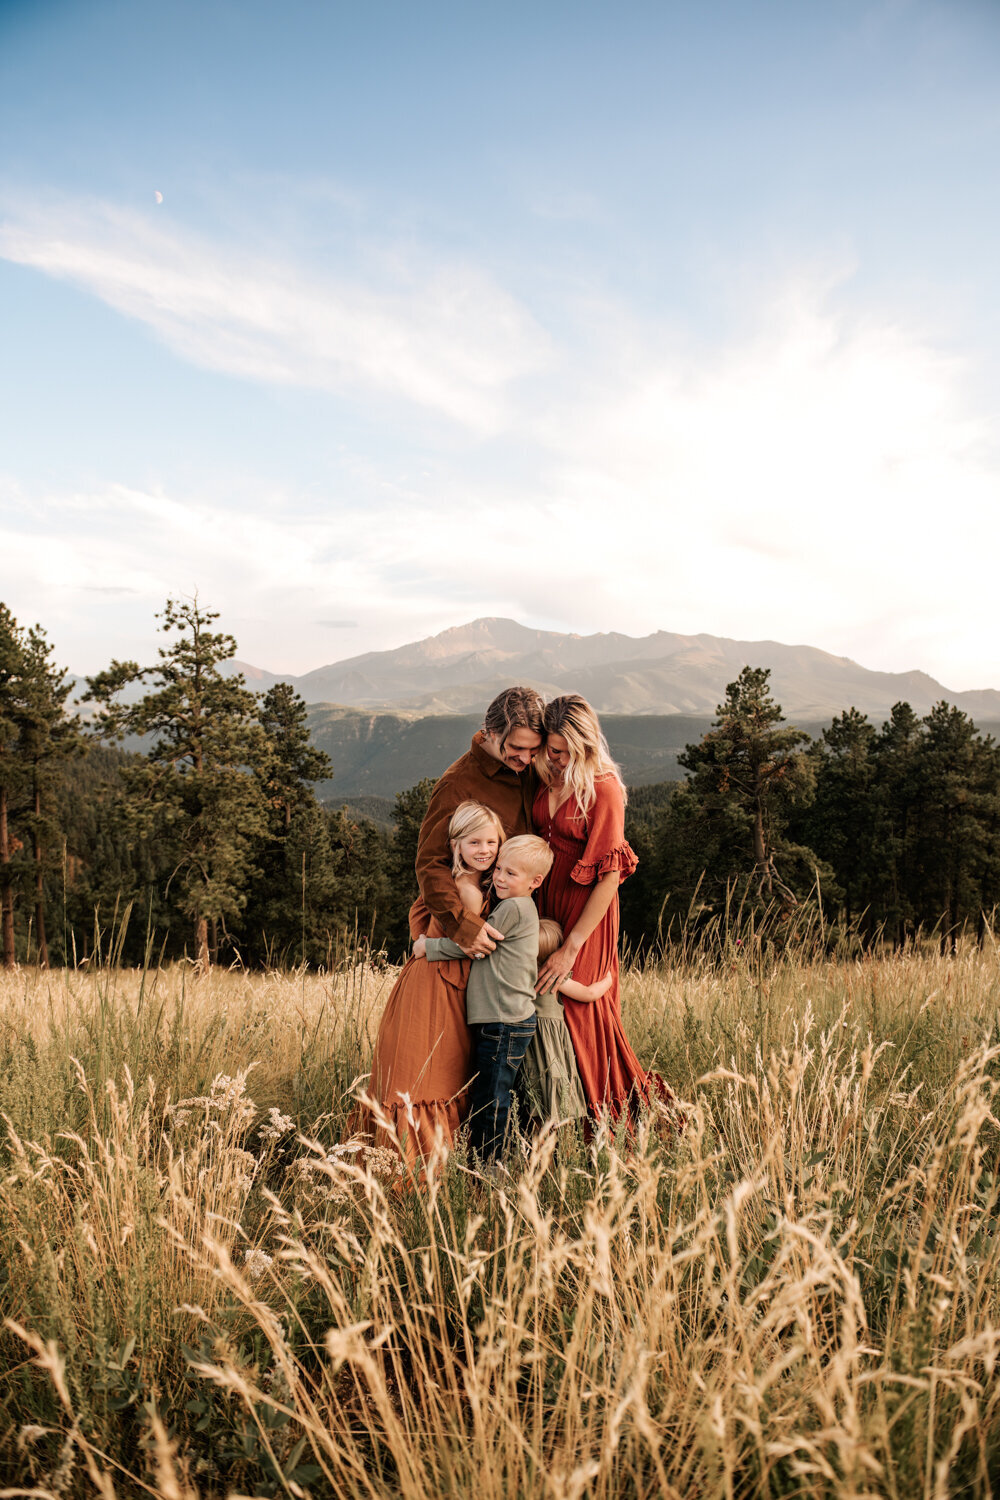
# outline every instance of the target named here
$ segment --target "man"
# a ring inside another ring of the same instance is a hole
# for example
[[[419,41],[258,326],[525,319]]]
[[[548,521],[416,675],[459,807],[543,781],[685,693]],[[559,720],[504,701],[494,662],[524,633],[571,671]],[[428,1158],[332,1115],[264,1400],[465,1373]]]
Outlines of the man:
[[[517,686],[504,690],[487,708],[482,729],[474,735],[470,750],[445,771],[435,787],[419,833],[416,872],[423,901],[447,935],[470,957],[481,957],[493,951],[502,934],[464,909],[452,876],[452,853],[448,838],[448,823],[460,802],[477,801],[498,814],[508,838],[532,831],[531,810],[538,783],[531,760],[543,741],[542,719],[545,702],[532,688]]]

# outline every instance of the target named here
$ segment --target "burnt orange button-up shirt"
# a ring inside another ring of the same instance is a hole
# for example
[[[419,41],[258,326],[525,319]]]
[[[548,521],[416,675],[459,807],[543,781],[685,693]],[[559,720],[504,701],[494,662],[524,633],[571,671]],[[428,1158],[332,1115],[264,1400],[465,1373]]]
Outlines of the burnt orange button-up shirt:
[[[456,808],[464,801],[477,801],[497,813],[508,837],[532,832],[531,808],[539,782],[533,764],[519,774],[485,749],[481,730],[473,738],[470,750],[447,769],[436,784],[419,833],[416,872],[422,899],[431,913],[438,918],[443,932],[464,948],[471,945],[486,920],[467,911],[457,891],[452,873],[452,852],[448,837],[449,822]]]

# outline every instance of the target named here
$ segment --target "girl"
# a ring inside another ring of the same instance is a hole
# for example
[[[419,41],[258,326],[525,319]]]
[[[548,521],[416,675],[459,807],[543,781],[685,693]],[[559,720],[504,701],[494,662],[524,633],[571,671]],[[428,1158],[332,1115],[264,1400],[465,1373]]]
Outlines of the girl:
[[[428,1158],[438,1141],[448,1148],[468,1109],[467,1092],[471,1074],[471,1035],[466,1021],[465,998],[470,962],[467,958],[431,964],[411,957],[403,968],[388,999],[375,1042],[369,1091],[383,1114],[391,1120],[405,1161],[410,1166]],[[455,810],[448,827],[453,859],[452,873],[464,906],[478,915],[482,911],[490,872],[506,835],[498,817],[488,807],[466,801]],[[377,1124],[369,1107],[358,1106],[348,1123],[352,1133],[374,1137],[376,1145],[392,1145],[388,1132]],[[410,911],[411,937],[444,935],[420,900]]]
[[[466,800],[457,807],[450,820],[448,834],[452,855],[452,874],[460,897],[466,909],[477,915],[482,912],[489,876],[505,836],[499,818],[491,810],[476,802]]]
[[[525,1055],[517,1087],[524,1099],[528,1115],[537,1123],[587,1118],[587,1104],[561,1002],[563,996],[581,1004],[591,1004],[602,998],[612,986],[613,976],[610,971],[598,983],[583,985],[570,978],[562,980],[557,991],[553,988],[536,996],[536,1030]],[[555,920],[544,918],[539,923],[538,960],[541,967],[563,943],[563,931]]]

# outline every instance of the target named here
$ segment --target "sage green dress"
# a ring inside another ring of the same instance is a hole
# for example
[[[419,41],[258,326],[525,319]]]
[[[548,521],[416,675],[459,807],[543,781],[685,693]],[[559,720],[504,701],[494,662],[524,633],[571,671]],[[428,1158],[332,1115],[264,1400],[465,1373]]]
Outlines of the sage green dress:
[[[535,996],[536,1030],[525,1055],[517,1081],[517,1091],[524,1100],[530,1117],[540,1121],[577,1119],[586,1117],[588,1110],[569,1031],[557,993],[552,991]]]

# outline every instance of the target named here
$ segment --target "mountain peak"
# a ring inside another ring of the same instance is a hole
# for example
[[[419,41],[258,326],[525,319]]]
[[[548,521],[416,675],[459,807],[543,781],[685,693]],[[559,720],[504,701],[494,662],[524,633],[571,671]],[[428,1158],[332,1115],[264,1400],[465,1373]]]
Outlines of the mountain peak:
[[[637,715],[682,714],[712,715],[744,665],[770,668],[772,689],[786,716],[814,722],[830,718],[852,706],[878,720],[887,717],[895,701],[906,700],[922,715],[943,698],[983,719],[1000,720],[1000,693],[989,690],[955,695],[924,672],[890,673],[870,671],[849,659],[808,646],[768,641],[741,641],[704,634],[684,635],[660,630],[639,639],[613,631],[584,635],[534,629],[507,617],[479,617],[416,642],[334,663],[291,680],[308,703],[335,703],[367,709],[402,709],[414,712],[478,714],[499,690],[515,682],[533,686],[546,697],[577,691],[601,713]],[[243,663],[238,664],[254,686],[265,687],[278,678]]]

